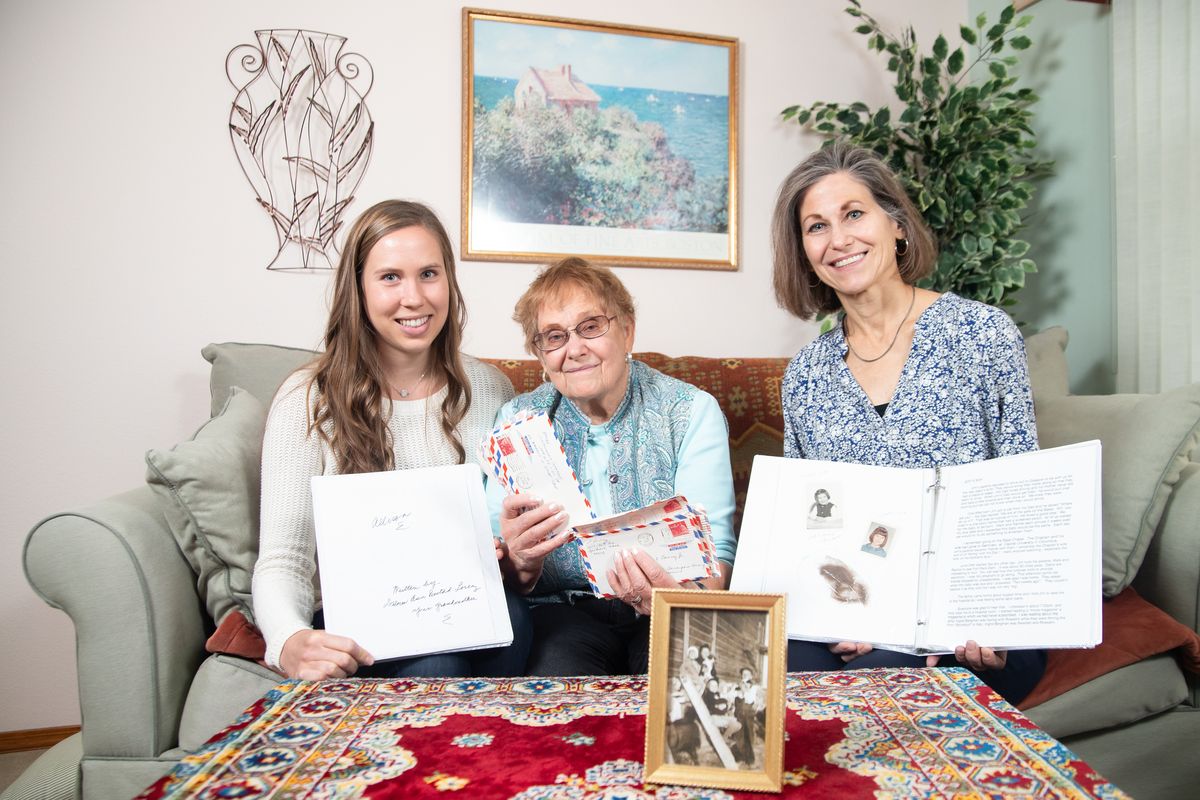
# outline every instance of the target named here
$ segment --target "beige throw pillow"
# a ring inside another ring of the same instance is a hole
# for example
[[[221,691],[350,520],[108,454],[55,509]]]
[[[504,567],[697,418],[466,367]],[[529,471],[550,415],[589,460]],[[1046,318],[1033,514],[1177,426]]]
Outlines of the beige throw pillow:
[[[1036,412],[1040,447],[1046,448],[1099,438],[1102,442],[1103,526],[1103,585],[1105,596],[1113,597],[1133,581],[1159,523],[1172,490],[1200,440],[1200,383],[1156,395],[1056,396],[1039,399]]]
[[[309,350],[271,345],[227,342],[210,344],[202,349],[202,356],[213,365],[210,375],[211,414],[215,415],[226,400],[232,387],[239,387],[247,391],[268,407],[283,380],[295,370],[313,360],[318,354]]]

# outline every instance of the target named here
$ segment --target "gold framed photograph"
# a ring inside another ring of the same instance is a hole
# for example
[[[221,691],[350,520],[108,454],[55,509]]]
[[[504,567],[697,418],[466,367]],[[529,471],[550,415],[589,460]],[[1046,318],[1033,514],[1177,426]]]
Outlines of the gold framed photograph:
[[[611,265],[733,270],[738,267],[737,180],[738,42],[735,38],[536,15],[463,8],[462,255],[463,260],[545,262],[573,254]]]
[[[652,606],[645,768],[646,783],[757,791],[781,792],[784,725],[786,652],[784,615],[786,605],[784,595],[688,590],[654,590]]]

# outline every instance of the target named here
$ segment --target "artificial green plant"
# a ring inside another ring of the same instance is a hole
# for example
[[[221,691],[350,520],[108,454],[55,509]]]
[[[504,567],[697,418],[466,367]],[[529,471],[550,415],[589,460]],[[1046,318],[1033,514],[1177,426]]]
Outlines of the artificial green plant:
[[[1026,257],[1030,244],[1018,235],[1023,225],[1021,214],[1034,194],[1033,180],[1049,173],[1052,162],[1038,159],[1030,107],[1039,99],[1031,88],[1014,88],[1017,80],[1009,71],[1019,59],[1002,53],[1006,47],[1017,52],[1029,48],[1032,41],[1021,32],[1033,18],[1026,16],[1016,19],[1012,6],[1006,6],[991,27],[983,13],[976,18],[974,27],[960,25],[961,45],[952,50],[944,35],[938,35],[929,54],[919,51],[911,25],[898,38],[888,33],[854,0],[845,12],[860,21],[855,31],[867,36],[868,48],[887,55],[887,69],[895,75],[895,94],[905,106],[896,121],[887,106],[873,110],[859,101],[848,105],[826,102],[788,107],[781,115],[832,139],[839,138],[875,151],[896,171],[936,237],[940,253],[935,272],[920,285],[1001,306],[1014,304],[1013,294],[1023,286],[1025,274],[1037,271],[1034,261]]]

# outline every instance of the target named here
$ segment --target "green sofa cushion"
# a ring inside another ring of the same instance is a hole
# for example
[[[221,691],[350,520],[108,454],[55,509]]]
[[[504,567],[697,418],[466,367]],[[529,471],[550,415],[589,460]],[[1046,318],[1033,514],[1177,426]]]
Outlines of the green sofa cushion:
[[[228,397],[231,388],[236,386],[248,391],[268,408],[278,388],[289,374],[314,359],[317,354],[310,350],[272,345],[227,342],[210,344],[202,349],[202,356],[213,365],[210,375],[211,414],[215,415]]]
[[[212,619],[219,623],[228,612],[237,609],[252,622],[251,579],[257,552],[261,446],[266,414],[266,405],[247,391],[233,388],[220,411],[187,440],[168,450],[151,449],[146,453],[147,483],[162,497],[165,517],[178,545],[197,575],[197,589]]]
[[[1102,441],[1103,523],[1103,588],[1106,596],[1113,597],[1134,580],[1174,487],[1200,439],[1200,383],[1155,395],[1068,396],[1039,398],[1036,405],[1039,445],[1046,448],[1093,439]]]

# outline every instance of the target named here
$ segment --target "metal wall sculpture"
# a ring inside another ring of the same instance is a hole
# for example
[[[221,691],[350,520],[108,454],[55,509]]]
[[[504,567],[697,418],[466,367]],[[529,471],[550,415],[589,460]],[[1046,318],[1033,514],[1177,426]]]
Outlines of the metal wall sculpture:
[[[260,204],[273,221],[279,247],[267,269],[280,270],[333,269],[337,262],[335,235],[342,224],[341,216],[366,170],[373,144],[373,124],[364,100],[373,82],[373,72],[367,59],[356,53],[341,53],[346,37],[308,30],[276,29],[255,31],[258,43],[235,46],[226,57],[226,74],[237,92],[231,107],[229,123],[232,144],[240,164]]]

